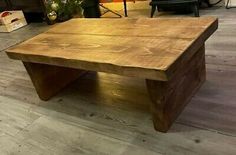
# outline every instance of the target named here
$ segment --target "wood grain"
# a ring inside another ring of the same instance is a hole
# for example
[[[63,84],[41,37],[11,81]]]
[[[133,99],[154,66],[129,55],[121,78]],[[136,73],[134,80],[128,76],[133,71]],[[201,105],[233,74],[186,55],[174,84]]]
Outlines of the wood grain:
[[[97,19],[87,20],[72,20],[56,27],[23,43],[11,48],[6,51],[10,58],[22,60],[36,88],[38,94],[42,100],[47,100],[72,81],[76,79],[78,75],[79,69],[96,71],[143,78],[147,80],[147,87],[152,100],[151,109],[153,116],[154,127],[157,131],[166,132],[183,108],[201,85],[205,78],[205,62],[204,53],[205,49],[204,44],[207,38],[217,29],[218,23],[216,18],[192,18],[188,19],[176,19],[154,20],[145,19],[111,20],[101,20]],[[177,23],[174,29],[169,26],[174,24],[176,21]],[[73,26],[78,24],[84,25],[79,28]],[[112,26],[106,28],[103,24]],[[69,28],[73,31],[63,31]],[[115,29],[110,32],[109,28]],[[153,33],[154,30],[159,33]],[[187,32],[185,35],[183,31]]]
[[[62,67],[53,66],[42,64],[37,64],[33,63],[23,62],[26,69],[30,77],[39,96],[41,100],[47,100],[49,99],[70,83],[76,80],[77,78],[85,73],[85,71],[74,69]]]
[[[10,58],[23,60],[28,62],[41,63],[87,70],[98,71],[136,77],[145,78],[156,80],[166,81],[171,78],[173,65],[181,56],[187,53],[195,52],[217,28],[218,23],[216,18],[207,17],[198,19],[194,18],[166,19],[119,19],[115,20],[109,19],[93,19],[89,20],[79,19],[74,19],[54,27],[50,30],[16,46],[8,49],[7,53]]]
[[[92,73],[82,77],[72,85],[54,97],[52,100],[45,102],[39,100],[27,73],[20,61],[14,61],[7,58],[5,52],[0,51],[0,154],[6,155],[11,154],[33,154],[37,155],[46,154],[102,154],[100,155],[115,154],[150,154],[151,151],[157,154],[170,155],[235,155],[236,150],[235,146],[236,142],[236,77],[236,64],[233,60],[236,56],[236,31],[235,27],[236,21],[236,16],[235,9],[231,9],[227,10],[223,7],[213,7],[213,8],[201,10],[201,16],[211,15],[219,17],[219,29],[206,43],[207,80],[198,92],[177,119],[170,129],[168,134],[163,134],[154,130],[149,112],[149,106],[150,102],[145,87],[145,83],[143,79],[125,77],[112,74],[100,73],[96,74]],[[27,38],[45,30],[41,23],[31,24],[24,28],[9,35],[5,34],[0,34],[1,43],[0,48],[4,49],[14,44],[21,42]],[[129,17],[148,17],[150,10],[129,11]],[[158,18],[167,18],[162,13]],[[41,116],[39,120],[34,115]],[[108,150],[110,146],[112,143],[112,150]],[[94,141],[99,141],[99,146]],[[176,16],[171,13],[171,17]]]
[[[196,53],[181,66],[176,73],[177,75],[167,82],[150,80],[146,80],[148,91],[152,100],[151,109],[153,117],[154,126],[156,130],[160,131],[167,132],[173,122],[177,117],[183,109],[203,83],[206,79],[205,60],[205,48],[203,45]]]

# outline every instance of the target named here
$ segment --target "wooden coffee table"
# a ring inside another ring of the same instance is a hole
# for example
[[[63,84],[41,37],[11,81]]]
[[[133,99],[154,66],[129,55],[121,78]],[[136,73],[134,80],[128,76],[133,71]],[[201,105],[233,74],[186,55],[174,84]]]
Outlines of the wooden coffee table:
[[[204,18],[178,18],[170,19],[166,18],[158,19],[73,19],[67,22],[57,25],[48,31],[22,43],[8,49],[7,53],[10,58],[23,61],[24,65],[30,76],[38,94],[42,100],[47,100],[57,93],[64,87],[76,79],[86,71],[92,71],[103,72],[133,77],[145,78],[147,87],[152,103],[150,106],[153,118],[154,126],[157,131],[166,132],[182,110],[205,80],[206,73],[205,68],[205,50],[204,43],[209,36],[218,28],[218,19],[211,17]]]

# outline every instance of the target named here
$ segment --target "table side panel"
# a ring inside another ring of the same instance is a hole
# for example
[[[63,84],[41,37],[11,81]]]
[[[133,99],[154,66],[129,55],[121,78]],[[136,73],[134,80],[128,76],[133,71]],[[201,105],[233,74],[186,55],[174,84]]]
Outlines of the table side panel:
[[[146,80],[147,86],[148,91],[152,102],[151,107],[151,111],[152,113],[154,126],[157,131],[167,132],[168,130],[181,112],[193,96],[201,86],[205,80],[206,76],[205,63],[205,49],[203,45],[191,58],[187,63],[186,61],[186,67],[178,72],[178,74],[169,81],[164,81]]]
[[[211,23],[199,37],[193,41],[193,42],[177,59],[176,57],[176,61],[172,61],[174,62],[168,66],[170,67],[167,68],[165,73],[166,73],[168,79],[170,79],[174,77],[179,72],[186,67],[187,67],[186,63],[188,62],[195,53],[199,51],[199,47],[205,46],[205,41],[217,30],[218,26],[218,20],[215,20],[215,21]]]

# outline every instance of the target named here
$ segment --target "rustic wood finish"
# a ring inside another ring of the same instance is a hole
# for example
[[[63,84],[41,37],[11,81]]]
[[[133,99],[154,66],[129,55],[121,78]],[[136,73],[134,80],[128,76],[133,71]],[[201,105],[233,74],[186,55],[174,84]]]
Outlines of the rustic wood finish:
[[[27,62],[23,62],[24,65],[30,77],[39,96],[41,100],[47,100],[49,99],[57,93],[63,88],[75,80],[85,72],[81,70],[54,66],[42,64],[31,63]]]
[[[206,76],[205,65],[205,47],[203,46],[182,66],[181,66],[177,72],[177,75],[167,82],[166,81],[162,81],[146,80],[148,91],[150,95],[152,101],[151,108],[153,119],[155,129],[159,131],[166,132],[170,127],[173,122],[177,117],[184,107],[202,84],[205,80]]]
[[[166,132],[183,108],[205,79],[204,43],[209,36],[217,29],[218,23],[216,18],[205,17],[207,18],[155,19],[132,19],[118,20],[106,19],[102,20],[98,19],[90,19],[92,20],[80,19],[72,20],[59,25],[46,32],[7,50],[7,53],[10,58],[22,60],[26,64],[31,63],[26,66],[34,84],[37,85],[36,79],[40,73],[42,64],[71,68],[104,72],[147,79],[147,87],[152,100],[151,110],[153,114],[153,119],[156,130]],[[37,90],[42,99],[46,100],[72,80],[77,79],[77,70],[67,69],[68,73],[64,81],[63,76],[49,85],[47,79],[51,80],[65,72],[58,67],[59,74],[48,75],[52,71],[46,71],[40,79],[40,83]],[[48,87],[60,83],[62,85],[57,89]],[[36,63],[41,64],[34,69],[32,63]],[[72,71],[72,79],[68,78]],[[44,81],[44,76],[48,77]],[[45,90],[49,91],[48,94]]]
[[[177,65],[171,65],[175,63],[185,54],[193,54],[216,29],[218,24],[216,18],[207,17],[198,19],[194,18],[162,19],[119,19],[115,20],[109,19],[93,19],[89,20],[81,19],[75,19],[56,26],[45,33],[39,35],[25,42],[7,50],[8,56],[12,58],[30,62],[50,64],[67,67],[78,68],[86,70],[100,71],[122,75],[146,78],[156,80],[167,81],[172,75],[172,68]]]

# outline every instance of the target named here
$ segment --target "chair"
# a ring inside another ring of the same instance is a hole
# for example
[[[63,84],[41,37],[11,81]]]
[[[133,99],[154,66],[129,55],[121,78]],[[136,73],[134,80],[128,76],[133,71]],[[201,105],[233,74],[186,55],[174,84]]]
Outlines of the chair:
[[[151,18],[152,18],[156,10],[158,10],[159,12],[160,7],[174,7],[183,6],[187,6],[191,7],[191,8],[194,13],[195,17],[199,17],[199,4],[198,0],[152,0],[150,3],[151,7],[152,5],[151,14]]]

